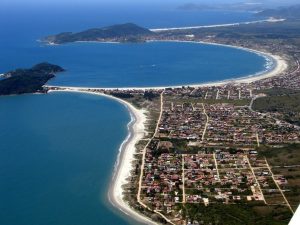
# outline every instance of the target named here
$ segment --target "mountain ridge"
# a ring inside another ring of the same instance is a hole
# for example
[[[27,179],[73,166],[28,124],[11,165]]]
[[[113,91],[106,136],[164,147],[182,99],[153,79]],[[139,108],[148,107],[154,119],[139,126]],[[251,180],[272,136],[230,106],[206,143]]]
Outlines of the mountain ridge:
[[[65,32],[54,35],[47,36],[41,40],[51,44],[61,44],[73,42],[86,41],[105,41],[128,42],[138,42],[143,41],[143,37],[151,35],[154,35],[154,33],[148,29],[137,25],[133,23],[126,23],[122,24],[118,24],[99,28],[93,28],[89,29],[79,32],[75,33],[71,32]]]

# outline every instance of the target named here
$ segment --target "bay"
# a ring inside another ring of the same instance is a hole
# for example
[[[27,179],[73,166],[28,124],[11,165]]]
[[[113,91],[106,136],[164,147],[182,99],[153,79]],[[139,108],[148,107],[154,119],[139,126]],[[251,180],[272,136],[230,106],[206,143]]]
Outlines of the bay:
[[[109,99],[97,96],[67,93],[53,93],[46,95],[29,95],[0,97],[0,224],[11,225],[56,225],[133,224],[135,223],[112,207],[107,200],[107,191],[120,145],[127,135],[127,127],[130,117],[125,107]],[[22,67],[30,67],[35,64],[44,61],[60,65],[68,71],[60,74],[48,84],[57,85],[80,86],[115,87],[177,85],[207,82],[250,75],[266,69],[266,60],[255,54],[231,48],[189,43],[161,42],[138,44],[77,43],[58,46],[45,46],[36,40],[47,35],[67,31],[75,31],[121,23],[132,22],[150,28],[204,25],[253,21],[258,19],[248,12],[204,11],[184,11],[168,7],[161,8],[153,7],[138,8],[134,7],[88,6],[78,7],[71,5],[64,7],[26,5],[22,7],[8,6],[0,4],[0,73]]]
[[[120,143],[127,137],[127,124],[131,119],[125,107],[117,102],[98,96],[70,93],[52,93],[47,95],[31,95],[0,97],[0,190],[0,224],[11,225],[55,225],[59,224],[70,225],[125,224],[129,222],[115,212],[107,200],[107,189],[111,180],[113,168]]]

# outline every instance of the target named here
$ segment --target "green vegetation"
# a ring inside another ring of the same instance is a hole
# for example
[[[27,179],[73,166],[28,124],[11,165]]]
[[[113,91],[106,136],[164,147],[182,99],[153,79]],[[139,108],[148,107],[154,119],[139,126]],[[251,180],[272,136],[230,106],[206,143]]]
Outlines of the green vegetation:
[[[300,91],[296,90],[288,89],[277,87],[275,88],[267,89],[265,90],[255,91],[255,93],[263,93],[269,96],[282,96],[298,94],[300,93]]]
[[[138,42],[142,40],[141,37],[147,35],[154,35],[150,30],[136,25],[131,23],[127,23],[125,24],[120,24],[107,27],[90,29],[78,33],[66,32],[55,35],[49,36],[44,38],[43,41],[51,43],[61,44],[66,43],[80,41],[91,41],[112,40],[124,42]]]
[[[298,38],[299,40],[300,36],[299,21],[294,20],[292,21],[287,21],[275,23],[266,23],[252,24],[242,25],[230,27],[220,27],[206,28],[186,30],[177,30],[165,32],[165,33],[161,32],[160,34],[165,37],[166,36],[177,36],[189,34],[194,34],[196,38],[207,38],[208,36],[212,36],[216,39],[223,40],[245,41],[257,40],[262,44],[265,40],[272,39],[280,39],[289,40]],[[228,44],[233,43],[229,42]]]
[[[41,63],[36,65],[30,69],[18,69],[4,74],[4,79],[0,81],[0,95],[8,95],[19,94],[39,92],[43,91],[42,86],[49,80],[56,76],[53,74],[64,71],[61,67],[47,63]]]
[[[300,200],[300,164],[299,166],[300,158],[300,144],[290,144],[290,145],[279,147],[261,146],[258,150],[260,157],[265,157],[272,168],[272,172],[276,175],[283,175],[287,180],[287,184],[283,185],[285,190],[285,195],[294,210],[298,207]]]
[[[276,147],[266,146],[264,145],[257,148],[260,157],[266,157],[268,161],[271,166],[288,166],[295,165],[299,164],[300,160],[300,144],[291,144],[284,146],[280,147]]]
[[[291,214],[287,207],[281,206],[269,206],[261,205],[257,203],[248,203],[246,204],[233,204],[229,205],[219,204],[212,204],[205,206],[202,204],[187,204],[182,208],[184,215],[188,217],[193,222],[198,221],[199,224],[224,225],[277,225],[288,224],[289,221],[292,215]]]
[[[256,99],[253,104],[253,109],[262,112],[266,112],[279,113],[279,118],[293,124],[300,125],[300,91],[284,89],[271,89],[263,92],[269,96],[265,97],[264,97]]]
[[[145,91],[144,96],[145,99],[151,101],[156,98],[160,96],[158,93],[155,93],[151,91]]]
[[[129,102],[139,109],[143,108],[144,107],[148,107],[149,104],[155,104],[158,102],[160,102],[160,95],[158,94],[156,94],[150,91],[147,91],[143,94],[137,94],[124,92],[112,91],[110,92],[106,92],[106,94],[109,94],[115,97],[120,98]],[[159,110],[159,107],[158,108]]]
[[[117,92],[114,92],[110,94],[115,97],[125,99],[132,98],[135,96],[129,93],[124,93],[120,92],[122,93]]]

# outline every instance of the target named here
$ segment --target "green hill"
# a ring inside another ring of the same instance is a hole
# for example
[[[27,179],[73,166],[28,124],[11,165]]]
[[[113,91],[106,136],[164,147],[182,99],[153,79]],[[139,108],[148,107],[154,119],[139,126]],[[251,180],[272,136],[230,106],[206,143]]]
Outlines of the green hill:
[[[89,29],[78,33],[66,32],[55,35],[49,36],[43,39],[42,41],[54,44],[61,44],[70,42],[85,41],[107,41],[130,42],[135,42],[142,41],[145,36],[153,35],[155,34],[148,29],[144,28],[132,23],[128,23],[124,24],[121,24],[100,28]]]
[[[42,86],[49,80],[54,77],[56,73],[65,71],[64,69],[56,65],[51,64],[47,63],[41,63],[36,65],[29,69],[19,69],[5,73],[3,77],[0,81],[0,95],[11,95],[16,94],[33,93],[38,92],[43,90]]]

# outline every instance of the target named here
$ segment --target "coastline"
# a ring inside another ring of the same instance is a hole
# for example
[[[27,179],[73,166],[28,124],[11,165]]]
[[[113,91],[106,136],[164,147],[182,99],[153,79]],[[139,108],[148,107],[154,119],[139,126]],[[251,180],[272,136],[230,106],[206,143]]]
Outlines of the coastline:
[[[131,104],[119,98],[101,93],[95,93],[88,90],[88,89],[111,90],[128,90],[135,89],[139,90],[156,89],[165,89],[167,86],[157,87],[137,87],[115,88],[104,88],[82,87],[73,87],[61,86],[67,90],[54,90],[61,92],[74,92],[86,94],[92,94],[107,97],[117,101],[126,106],[131,116],[131,120],[128,124],[128,135],[119,148],[119,151],[115,165],[112,180],[109,187],[108,196],[109,201],[114,207],[141,224],[157,224],[149,219],[149,218],[139,213],[130,207],[124,200],[122,185],[126,184],[132,168],[132,162],[134,159],[134,155],[136,152],[135,144],[144,137],[145,131],[145,125],[146,117],[144,113],[146,111],[137,109]],[[194,41],[171,41],[174,42],[188,42],[221,46],[235,48],[255,53],[267,59],[272,60],[273,65],[267,72],[263,71],[257,74],[244,77],[219,81],[198,84],[186,85],[184,86],[199,87],[219,86],[231,83],[236,84],[249,83],[263,79],[274,77],[284,72],[287,68],[287,62],[282,57],[268,53],[242,47],[222,44]],[[183,86],[168,86],[172,88],[177,88]]]
[[[134,89],[139,90],[148,90],[155,89],[162,90],[166,88],[180,88],[183,86],[188,86],[197,88],[198,87],[203,87],[220,86],[228,84],[247,84],[264,79],[271,78],[277,76],[285,71],[289,67],[285,59],[278,55],[275,55],[270,53],[244,47],[224,44],[216,43],[212,42],[198,41],[192,41],[170,40],[150,40],[146,42],[169,42],[188,43],[203,44],[219,46],[238,49],[254,53],[260,56],[265,58],[267,62],[272,61],[273,66],[269,69],[262,71],[258,72],[258,73],[245,76],[238,78],[231,78],[223,80],[200,83],[185,84],[179,85],[170,85],[147,87],[97,87],[61,86],[62,87],[72,89],[84,89],[107,90],[130,90]],[[57,87],[54,85],[45,85],[51,87]]]
[[[268,52],[261,51],[244,47],[224,44],[217,43],[213,42],[199,41],[192,41],[170,40],[165,40],[159,41],[153,40],[147,42],[175,42],[182,43],[180,42],[186,43],[205,44],[210,45],[219,46],[238,49],[254,53],[260,56],[265,58],[268,64],[268,61],[272,61],[273,66],[269,69],[262,71],[258,72],[258,73],[245,76],[238,78],[231,78],[223,80],[204,83],[196,84],[184,84],[184,86],[197,87],[202,87],[217,86],[224,85],[230,83],[240,84],[245,83],[247,84],[264,79],[274,77],[285,71],[288,67],[287,63],[281,56],[272,54]],[[162,89],[166,87],[154,87]],[[180,86],[169,86],[172,87],[182,87]],[[151,87],[147,87],[146,89],[151,89]]]
[[[141,224],[148,224],[153,225],[158,224],[152,221],[147,217],[139,213],[133,209],[124,201],[123,197],[123,190],[122,186],[127,183],[127,179],[130,175],[130,171],[133,169],[132,162],[134,159],[134,154],[136,153],[136,149],[135,144],[139,141],[145,136],[145,123],[147,119],[145,114],[145,110],[136,108],[131,104],[123,100],[113,96],[101,93],[96,93],[83,90],[79,90],[82,88],[75,88],[71,90],[50,90],[49,93],[54,92],[68,92],[86,94],[96,95],[101,96],[117,101],[122,104],[126,107],[130,114],[131,120],[127,126],[129,132],[126,138],[122,143],[119,148],[117,160],[114,166],[113,176],[109,187],[108,194],[108,199],[112,205],[123,213],[132,218]]]
[[[188,26],[178,27],[158,28],[150,28],[149,30],[155,33],[163,32],[165,31],[184,30],[196,29],[209,28],[225,27],[229,27],[236,26],[253,24],[264,23],[274,23],[286,21],[286,19],[280,19],[272,17],[268,17],[270,18],[264,19],[251,21],[239,22],[223,24],[202,25],[196,26]],[[41,39],[37,39],[36,42],[46,43],[46,45],[52,46],[70,43],[84,43],[88,42],[97,43],[105,43],[118,44],[122,42],[114,41],[96,41],[98,40],[90,41],[76,41],[64,43],[56,43],[52,41],[49,41]]]
[[[285,21],[285,19],[278,19],[271,17],[270,18],[262,20],[251,21],[245,22],[241,22],[224,24],[206,25],[194,26],[180,27],[162,28],[156,28],[150,29],[151,31],[156,32],[168,31],[181,30],[197,29],[206,28],[225,27],[235,26],[244,25],[261,23],[268,22],[270,23],[279,22]]]

